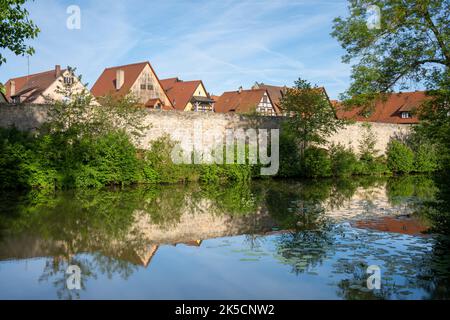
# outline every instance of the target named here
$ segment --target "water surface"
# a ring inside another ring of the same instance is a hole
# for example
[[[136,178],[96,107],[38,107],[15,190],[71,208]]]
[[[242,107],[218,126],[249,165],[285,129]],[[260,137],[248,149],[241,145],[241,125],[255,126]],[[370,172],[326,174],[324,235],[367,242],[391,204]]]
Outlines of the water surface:
[[[260,181],[250,185],[204,186],[195,185],[130,188],[125,190],[91,190],[49,193],[35,191],[25,194],[3,193],[0,200],[0,299],[400,299],[432,299],[449,297],[450,252],[445,229],[448,212],[442,202],[443,187],[430,177],[416,176],[381,180],[357,179],[336,181]],[[66,272],[69,265],[77,265],[82,269],[81,290],[68,290]],[[377,265],[381,271],[381,288],[373,291],[367,288],[367,266]]]

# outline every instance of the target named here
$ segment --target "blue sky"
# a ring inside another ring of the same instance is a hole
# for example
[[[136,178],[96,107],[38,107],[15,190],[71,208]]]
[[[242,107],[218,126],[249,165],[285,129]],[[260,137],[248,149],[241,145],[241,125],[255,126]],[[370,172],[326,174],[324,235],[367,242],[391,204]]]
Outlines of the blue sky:
[[[278,85],[291,85],[299,76],[315,84],[325,86],[331,98],[335,98],[348,87],[351,66],[341,63],[342,50],[336,40],[330,36],[333,18],[347,13],[347,0],[319,0],[254,0],[246,1],[224,0],[195,1],[181,0],[150,1],[133,0],[127,1],[117,0],[75,1],[40,0],[27,4],[31,17],[41,30],[37,39],[30,42],[37,52],[30,59],[30,73],[52,69],[55,64],[75,66],[85,82],[92,86],[105,67],[113,66],[149,60],[160,78],[177,76],[184,80],[202,79],[211,94],[220,94],[224,91],[236,90],[240,85],[248,89],[255,81]],[[6,52],[7,63],[0,67],[0,81],[4,82],[11,77],[27,75],[27,59]],[[69,16],[66,12],[68,5],[78,5],[81,10],[81,30],[68,30],[65,22]]]

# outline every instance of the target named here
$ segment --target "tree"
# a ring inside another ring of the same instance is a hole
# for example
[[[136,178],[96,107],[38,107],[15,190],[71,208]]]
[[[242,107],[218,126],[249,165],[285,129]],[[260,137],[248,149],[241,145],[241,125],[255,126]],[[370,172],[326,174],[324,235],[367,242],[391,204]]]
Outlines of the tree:
[[[390,170],[395,173],[408,173],[414,170],[414,153],[408,146],[401,142],[397,140],[392,140],[389,144],[387,152],[387,164]]]
[[[430,94],[434,98],[424,103],[424,105],[419,109],[418,114],[421,121],[414,129],[415,134],[420,137],[428,143],[434,145],[436,150],[439,150],[439,155],[440,161],[445,167],[450,169],[450,69],[439,88],[439,89],[431,91]]]
[[[27,0],[0,0],[0,49],[7,49],[11,51],[16,55],[31,55],[35,52],[32,47],[25,44],[25,40],[36,38],[40,30],[29,18],[29,13],[23,6]],[[6,62],[6,58],[0,53],[0,65]]]
[[[299,144],[301,157],[303,157],[305,149],[312,144],[317,144],[321,145],[326,143],[326,138],[337,131],[344,123],[337,119],[333,109],[324,91],[320,88],[316,86],[313,87],[309,82],[300,79],[295,82],[294,88],[288,88],[286,93],[282,99],[281,104],[282,109],[286,111],[290,116],[287,121],[285,129],[292,133],[295,139]]]
[[[347,52],[343,57],[343,63],[357,62],[352,68],[352,84],[342,97],[351,105],[367,106],[369,101],[373,101],[379,93],[389,92],[395,89],[406,89],[411,82],[425,84],[430,90],[439,88],[444,78],[449,76],[450,63],[450,0],[349,0],[349,7],[350,15],[346,18],[337,17],[334,21],[332,36],[336,38]],[[374,5],[380,9],[380,28],[369,28],[367,24],[368,14],[368,8]]]
[[[131,139],[137,139],[149,127],[144,122],[146,113],[146,109],[139,104],[136,98],[132,96],[118,97],[106,96],[95,100],[91,93],[86,89],[87,85],[82,86],[82,76],[76,76],[76,69],[68,66],[66,71],[73,77],[73,81],[67,83],[60,79],[55,92],[61,99],[55,99],[47,96],[45,101],[49,104],[48,113],[49,120],[41,128],[41,133],[60,133],[67,137],[73,137],[77,139],[83,136],[99,136],[119,130],[126,129]]]

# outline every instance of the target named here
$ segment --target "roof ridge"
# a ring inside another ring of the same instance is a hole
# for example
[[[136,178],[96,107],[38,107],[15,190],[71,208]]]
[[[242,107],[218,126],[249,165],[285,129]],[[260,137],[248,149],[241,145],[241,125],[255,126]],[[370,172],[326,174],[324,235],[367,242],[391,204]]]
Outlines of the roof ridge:
[[[227,93],[231,93],[248,92],[265,91],[267,92],[267,89],[259,88],[261,89],[245,89],[239,90],[227,91],[223,92],[223,94]]]
[[[8,79],[8,81],[12,80],[16,81],[15,80],[34,76],[38,76],[46,73],[55,72],[55,69],[49,69],[51,70],[43,71],[39,72],[23,76],[21,76],[13,78]],[[63,69],[61,69],[61,72],[63,72],[67,70],[67,68]]]
[[[133,66],[143,64],[148,64],[146,63],[150,64],[150,62],[149,61],[145,61],[143,62],[139,62],[135,63],[127,64],[116,66],[108,67],[104,69],[106,70],[118,68],[130,66]]]

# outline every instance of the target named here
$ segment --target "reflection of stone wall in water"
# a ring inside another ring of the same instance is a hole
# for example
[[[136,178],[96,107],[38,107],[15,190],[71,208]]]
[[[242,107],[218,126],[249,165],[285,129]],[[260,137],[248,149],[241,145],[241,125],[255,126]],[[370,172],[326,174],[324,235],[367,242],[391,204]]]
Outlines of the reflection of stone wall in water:
[[[147,266],[157,251],[160,245],[172,245],[183,244],[193,246],[199,246],[203,240],[221,237],[233,236],[245,234],[262,234],[272,231],[273,222],[266,210],[260,209],[254,214],[242,216],[235,216],[227,214],[214,214],[214,207],[210,201],[202,199],[194,210],[185,208],[178,220],[165,225],[155,223],[148,212],[142,211],[134,211],[135,221],[126,233],[125,238],[106,238],[101,234],[90,233],[88,239],[71,239],[70,243],[60,240],[44,240],[35,236],[22,235],[3,239],[0,243],[0,261],[16,259],[27,259],[41,257],[61,257],[61,259],[67,259],[78,253],[87,252],[99,252],[103,255],[127,261],[133,264]]]
[[[335,221],[351,220],[355,220],[367,218],[375,218],[385,216],[394,216],[410,214],[412,213],[412,208],[405,204],[396,206],[392,205],[389,199],[387,191],[386,184],[366,188],[359,187],[350,198],[343,200],[339,206],[334,206],[332,201],[330,200],[325,201],[326,212],[327,216],[331,218]]]
[[[182,141],[183,150],[192,150],[193,142],[196,138],[200,139],[204,151],[214,149],[217,144],[217,135],[224,136],[226,129],[243,129],[256,127],[254,118],[249,118],[236,114],[210,113],[167,111],[150,111],[144,122],[152,125],[140,142],[140,146],[144,148],[148,147],[149,142],[165,134],[169,134],[175,141]],[[1,105],[0,110],[0,127],[9,127],[13,125],[22,130],[33,130],[39,127],[46,119],[46,106],[27,105],[21,106],[13,106]],[[383,123],[372,123],[372,130],[377,137],[376,149],[384,153],[390,138],[409,133],[409,126]],[[334,143],[340,143],[345,146],[350,146],[356,151],[365,130],[359,122],[348,126],[332,136],[329,140]],[[257,127],[268,129],[278,129],[283,118],[272,117],[259,117]],[[193,131],[198,128],[200,132],[199,136],[195,136]]]

